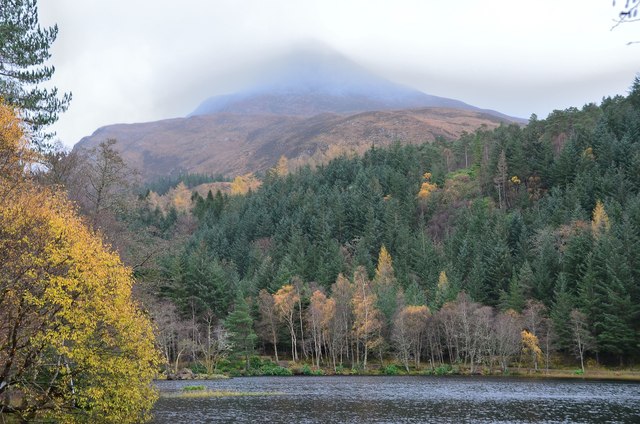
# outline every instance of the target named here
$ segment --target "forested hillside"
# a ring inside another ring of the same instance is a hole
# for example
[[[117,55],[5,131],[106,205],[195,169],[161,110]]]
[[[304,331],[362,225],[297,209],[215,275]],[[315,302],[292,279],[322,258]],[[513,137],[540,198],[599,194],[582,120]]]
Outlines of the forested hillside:
[[[182,360],[202,361],[204,338],[216,328],[218,337],[235,340],[233,351],[247,356],[255,350],[272,355],[279,349],[289,358],[309,354],[320,364],[366,365],[367,356],[402,359],[406,366],[412,361],[457,362],[491,365],[500,358],[505,368],[526,347],[534,360],[590,358],[613,365],[636,361],[640,324],[640,80],[636,79],[628,97],[606,98],[601,104],[556,111],[543,121],[533,116],[526,127],[511,125],[465,135],[453,142],[441,140],[426,144],[372,148],[362,157],[341,157],[315,169],[307,167],[287,174],[286,167],[275,168],[266,175],[261,186],[242,195],[213,193],[192,196],[190,208],[157,207],[143,195],[136,211],[118,219],[132,233],[150,232],[167,247],[135,269],[139,279],[155,300],[146,302],[161,326],[167,365]],[[253,320],[254,326],[238,325],[239,318]],[[263,343],[255,342],[255,329]],[[188,338],[191,348],[180,342]]]

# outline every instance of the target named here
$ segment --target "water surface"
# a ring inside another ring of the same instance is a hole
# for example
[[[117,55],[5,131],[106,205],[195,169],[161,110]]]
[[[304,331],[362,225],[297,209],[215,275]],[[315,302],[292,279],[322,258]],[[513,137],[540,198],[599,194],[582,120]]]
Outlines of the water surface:
[[[216,398],[161,398],[154,409],[155,423],[264,423],[461,423],[468,422],[491,423],[623,423],[640,422],[640,384],[627,382],[564,380],[540,380],[509,378],[451,377],[354,377],[337,376],[333,377],[249,377],[224,380],[188,382],[182,381],[161,381],[156,384],[162,392],[179,392],[184,385],[201,384],[212,390],[279,393],[275,395]]]

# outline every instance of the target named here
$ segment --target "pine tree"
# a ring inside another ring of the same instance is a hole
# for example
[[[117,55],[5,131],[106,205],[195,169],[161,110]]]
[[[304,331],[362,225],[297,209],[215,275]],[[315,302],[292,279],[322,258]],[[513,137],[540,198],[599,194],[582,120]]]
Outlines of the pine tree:
[[[525,304],[524,290],[520,284],[519,279],[514,275],[510,280],[509,284],[508,291],[501,291],[500,296],[500,309],[504,311],[511,310],[515,311],[519,313],[521,312]]]
[[[631,352],[637,340],[637,335],[633,329],[637,318],[637,306],[633,304],[627,288],[631,276],[621,242],[611,234],[601,235],[594,249],[593,260],[594,284],[593,291],[596,303],[593,312],[587,314],[589,319],[593,321],[593,329],[600,352],[610,353],[617,356],[621,363],[625,355]]]
[[[59,114],[66,110],[71,99],[70,92],[59,96],[57,88],[45,89],[39,85],[51,79],[55,70],[53,66],[43,65],[51,56],[49,49],[57,37],[58,27],[41,28],[38,22],[37,0],[0,0],[0,96],[8,103],[20,109],[24,120],[29,124],[36,139],[32,140],[41,148],[45,148],[44,140],[53,136],[42,132],[43,128],[56,122]]]
[[[567,351],[570,349],[573,344],[572,330],[570,320],[571,316],[571,312],[574,307],[574,298],[568,291],[566,278],[564,273],[560,273],[556,285],[555,299],[551,311],[550,315],[554,331],[557,337],[558,348]]]
[[[249,307],[245,299],[239,293],[236,299],[234,309],[227,317],[225,321],[225,326],[229,333],[229,337],[232,347],[232,352],[237,355],[245,358],[245,369],[248,370],[250,365],[250,357],[254,352],[255,344],[257,336],[253,328],[253,318],[251,317]]]

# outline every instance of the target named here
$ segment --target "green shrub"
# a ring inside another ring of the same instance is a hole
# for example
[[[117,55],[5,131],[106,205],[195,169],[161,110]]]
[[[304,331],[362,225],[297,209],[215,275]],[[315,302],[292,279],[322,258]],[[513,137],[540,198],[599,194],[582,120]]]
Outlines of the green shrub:
[[[189,385],[182,387],[183,392],[184,391],[199,391],[204,390],[207,388],[203,385]]]
[[[260,368],[264,363],[265,362],[271,362],[269,361],[264,361],[258,356],[251,356],[249,360],[249,367],[252,368]]]
[[[391,364],[381,369],[382,373],[386,375],[397,375],[401,372],[400,371],[396,365],[392,364]]]
[[[271,376],[289,376],[294,375],[290,369],[274,364],[265,364],[259,369],[260,375]]]
[[[220,360],[217,367],[218,371],[223,372],[228,372],[231,368],[231,364],[230,360],[225,358],[225,359]]]
[[[435,368],[433,372],[434,374],[439,376],[452,374],[453,372],[453,368],[451,365],[447,364]]]
[[[301,373],[304,375],[313,375],[313,371],[312,370],[309,366],[308,364],[304,364],[302,368]]]

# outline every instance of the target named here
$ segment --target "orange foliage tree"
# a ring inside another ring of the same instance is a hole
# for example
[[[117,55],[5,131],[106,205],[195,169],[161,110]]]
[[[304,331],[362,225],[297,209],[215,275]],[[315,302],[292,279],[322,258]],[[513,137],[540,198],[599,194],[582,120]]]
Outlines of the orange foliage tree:
[[[394,329],[392,337],[396,350],[398,356],[404,365],[406,370],[409,371],[409,362],[412,357],[416,367],[419,366],[425,332],[427,328],[428,321],[431,315],[428,307],[424,305],[409,305],[402,308],[396,315],[394,319]]]
[[[139,422],[147,420],[156,395],[150,384],[160,360],[155,348],[151,323],[131,300],[132,279],[131,270],[123,265],[117,255],[106,248],[99,236],[87,229],[63,196],[38,186],[26,176],[29,154],[18,120],[9,108],[0,104],[0,259],[0,385],[0,412],[14,413],[21,420],[45,419],[68,422]]]
[[[366,369],[367,364],[368,352],[373,349],[377,348],[383,341],[380,334],[382,327],[382,319],[381,314],[376,307],[376,297],[372,290],[364,268],[358,267],[354,274],[354,282],[355,288],[352,301],[354,318],[353,329],[357,342],[357,348],[358,352],[355,359],[359,362],[360,358],[359,349],[362,347],[363,368]]]
[[[298,360],[297,341],[297,337],[295,325],[295,311],[300,299],[298,293],[293,285],[288,284],[282,287],[273,295],[276,308],[278,315],[286,324],[289,330],[291,338],[292,359],[294,362]]]

